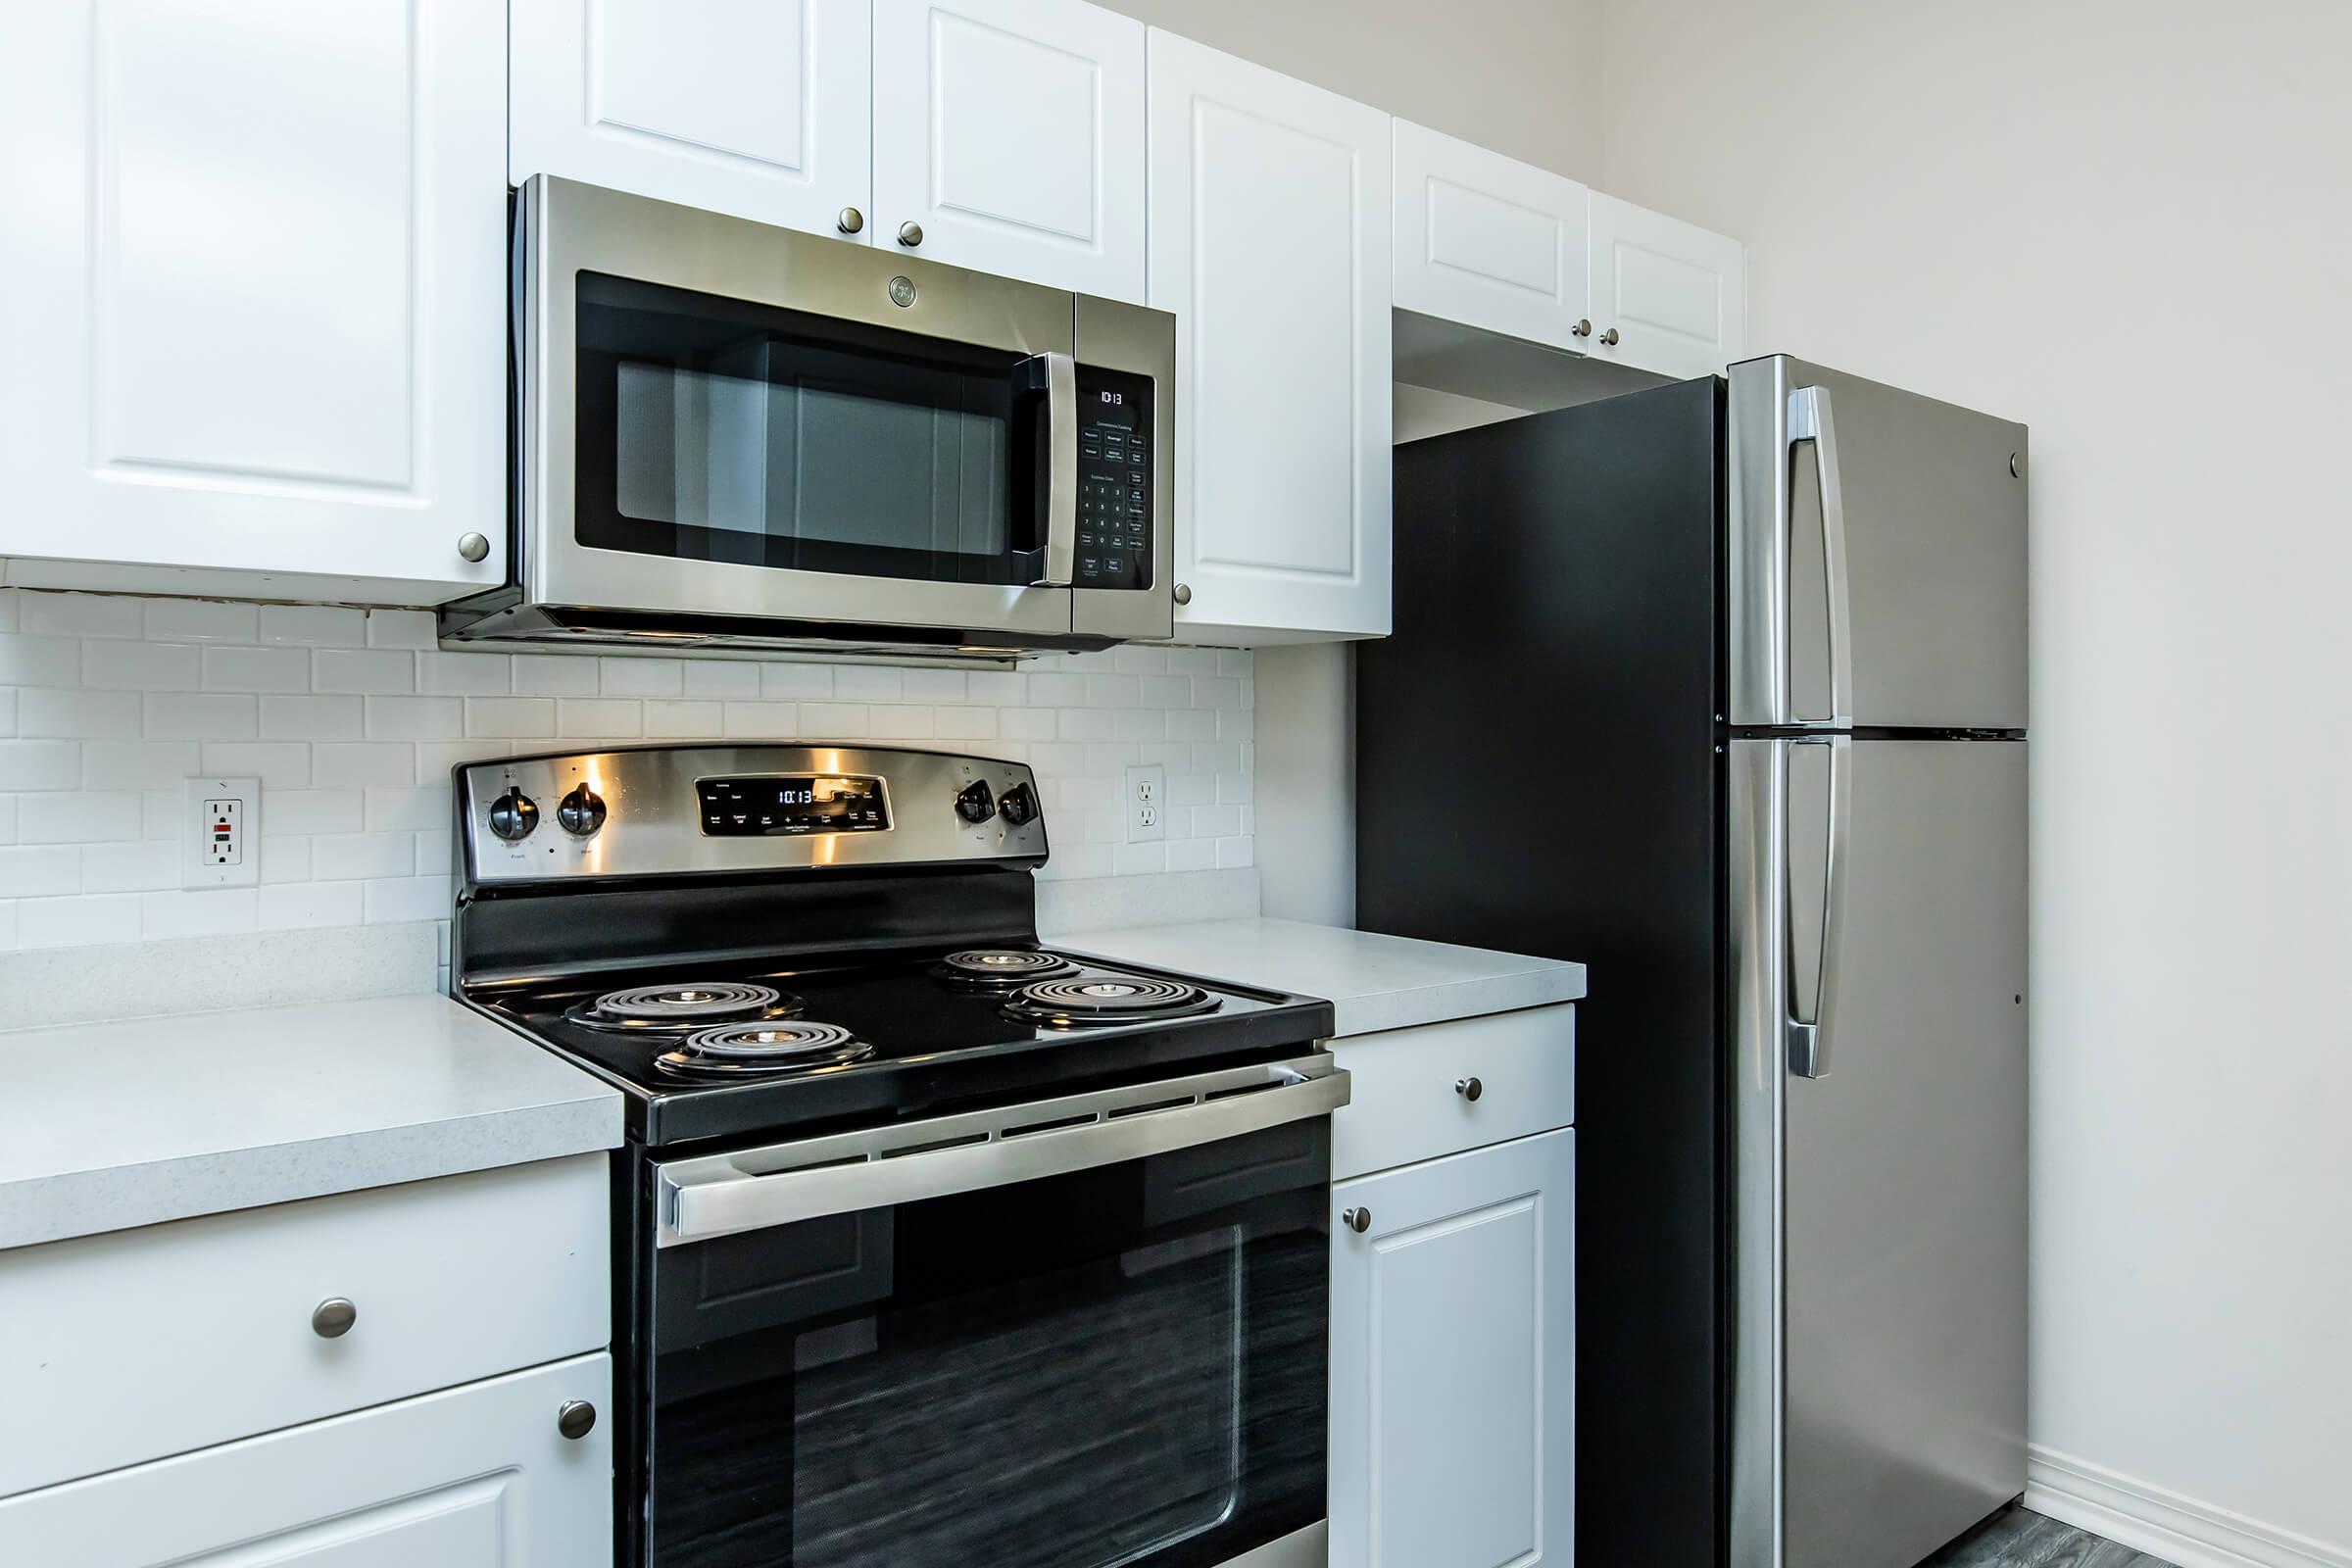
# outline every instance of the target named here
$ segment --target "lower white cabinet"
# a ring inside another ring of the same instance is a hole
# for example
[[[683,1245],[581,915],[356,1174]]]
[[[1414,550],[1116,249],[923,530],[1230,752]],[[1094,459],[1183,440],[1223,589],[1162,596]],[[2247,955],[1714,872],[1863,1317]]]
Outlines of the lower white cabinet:
[[[233,1568],[299,1562],[307,1568],[578,1568],[612,1561],[612,1527],[609,1355],[597,1353],[48,1489],[0,1502],[0,1560],[17,1568],[163,1568],[164,1564]],[[564,1435],[563,1411],[576,1400],[594,1408],[599,1418],[577,1438]]]
[[[1337,1184],[1333,1191],[1329,1508],[1332,1563],[1349,1568],[1490,1568],[1572,1562],[1574,1533],[1574,1132],[1561,1129]]]

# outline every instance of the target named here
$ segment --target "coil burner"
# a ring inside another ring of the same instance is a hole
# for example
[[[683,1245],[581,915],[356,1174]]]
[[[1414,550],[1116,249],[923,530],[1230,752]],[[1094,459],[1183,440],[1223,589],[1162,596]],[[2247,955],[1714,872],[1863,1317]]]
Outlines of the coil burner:
[[[1005,1004],[1008,1014],[1052,1028],[1075,1029],[1184,1017],[1215,1010],[1220,1002],[1200,987],[1157,979],[1083,977],[1045,980],[1026,985]]]
[[[734,1024],[702,1030],[656,1058],[656,1065],[664,1072],[683,1077],[715,1078],[762,1078],[851,1063],[871,1055],[874,1048],[839,1025],[804,1020],[785,1020],[769,1023]]]

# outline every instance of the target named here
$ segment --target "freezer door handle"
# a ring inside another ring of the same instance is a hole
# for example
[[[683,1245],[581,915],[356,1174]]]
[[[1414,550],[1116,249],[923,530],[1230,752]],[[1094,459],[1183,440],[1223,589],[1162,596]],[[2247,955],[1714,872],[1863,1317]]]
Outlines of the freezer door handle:
[[[1825,747],[1830,751],[1826,807],[1826,856],[1820,893],[1819,942],[1809,977],[1801,972],[1793,941],[1789,946],[1788,1018],[1786,1025],[1788,1068],[1795,1076],[1819,1079],[1829,1074],[1842,947],[1850,852],[1852,794],[1852,740],[1845,734],[1793,741],[1784,751],[1787,766],[1799,747]],[[1783,855],[1788,883],[1786,892],[1792,912],[1796,896],[1794,856]],[[1793,801],[1793,792],[1784,786],[1784,799]]]
[[[1832,396],[1828,386],[1817,385],[1793,389],[1788,397],[1787,423],[1788,445],[1811,441],[1819,487],[1826,596],[1832,712],[1824,718],[1795,717],[1795,722],[1815,727],[1850,729],[1853,710],[1850,601],[1845,517]]]

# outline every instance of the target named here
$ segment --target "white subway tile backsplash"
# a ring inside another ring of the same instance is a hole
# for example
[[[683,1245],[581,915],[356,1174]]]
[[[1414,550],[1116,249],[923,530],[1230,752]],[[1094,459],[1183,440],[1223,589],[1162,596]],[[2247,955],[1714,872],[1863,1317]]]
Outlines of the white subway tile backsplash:
[[[310,688],[311,662],[307,651],[297,648],[268,648],[233,646],[210,646],[202,649],[200,683],[207,690],[263,693],[304,692]]]
[[[80,684],[86,687],[166,692],[195,690],[201,684],[202,651],[195,645],[93,638],[82,643]]]
[[[263,605],[260,609],[259,640],[266,645],[287,645],[317,647],[360,647],[366,643],[366,613],[360,610],[339,607],[287,605]]]
[[[1226,651],[1131,648],[975,669],[438,650],[430,612],[0,591],[0,944],[72,946],[150,937],[415,920],[448,922],[452,766],[522,753],[643,739],[885,740],[957,748],[1033,763],[1055,830],[1049,881],[1204,870],[1252,857],[1250,656]],[[200,772],[263,778],[259,889],[181,892],[182,780]],[[1123,767],[1141,760],[1169,766],[1165,842],[1126,844]]]
[[[82,593],[40,593],[27,596],[22,603],[21,619],[26,633],[80,638],[140,638],[144,636],[144,601],[133,598]]]
[[[258,701],[256,695],[237,693],[148,693],[144,697],[144,733],[151,739],[210,741],[252,740],[258,735]]]

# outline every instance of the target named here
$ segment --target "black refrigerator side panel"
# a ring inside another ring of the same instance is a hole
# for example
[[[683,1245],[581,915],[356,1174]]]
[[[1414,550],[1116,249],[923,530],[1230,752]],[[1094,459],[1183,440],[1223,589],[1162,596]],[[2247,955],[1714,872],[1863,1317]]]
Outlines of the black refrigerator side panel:
[[[1711,377],[1413,443],[1396,452],[1395,635],[1357,651],[1357,916],[1362,929],[1583,961],[1591,970],[1577,1030],[1577,1561],[1602,1568],[1716,1568],[1723,1539],[1725,1144],[1720,1059],[1722,760],[1717,753],[1723,387]]]

